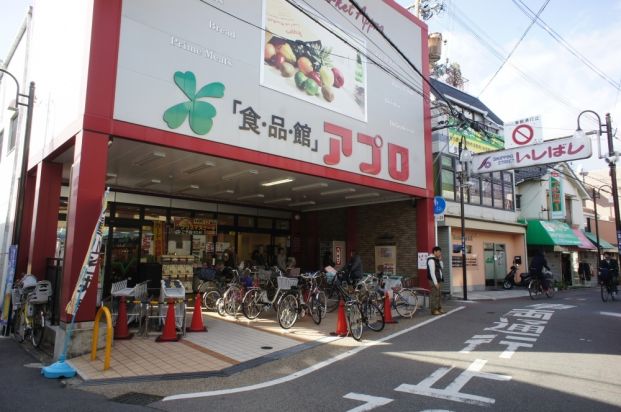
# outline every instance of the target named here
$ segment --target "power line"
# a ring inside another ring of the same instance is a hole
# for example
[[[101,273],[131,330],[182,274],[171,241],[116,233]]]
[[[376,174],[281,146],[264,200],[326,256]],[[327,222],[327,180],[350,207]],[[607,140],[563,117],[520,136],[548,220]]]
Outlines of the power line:
[[[509,60],[522,41],[535,23],[535,20],[531,20],[530,24],[528,26],[520,38],[497,70],[487,83],[479,93],[479,96],[484,93],[484,92],[491,83],[502,69],[507,61]],[[546,0],[537,13],[537,18],[541,14],[548,4],[550,0]]]

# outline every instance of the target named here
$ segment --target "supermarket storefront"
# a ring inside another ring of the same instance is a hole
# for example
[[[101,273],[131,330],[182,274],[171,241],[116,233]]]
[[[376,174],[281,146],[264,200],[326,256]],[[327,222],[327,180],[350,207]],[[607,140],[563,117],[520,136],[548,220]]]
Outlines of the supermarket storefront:
[[[67,190],[66,235],[64,242],[61,308],[67,301],[79,275],[106,185],[113,189],[107,214],[108,237],[101,269],[103,279],[90,285],[106,291],[111,281],[132,275],[141,278],[151,263],[162,264],[163,255],[191,256],[193,264],[207,262],[233,244],[242,259],[258,245],[287,247],[287,253],[298,257],[302,268],[315,268],[319,259],[319,241],[342,240],[362,251],[369,272],[373,270],[373,254],[377,245],[396,246],[403,270],[417,275],[416,252],[427,252],[433,247],[432,180],[428,86],[412,74],[405,83],[368,61],[368,56],[382,56],[381,62],[400,59],[363,18],[328,1],[313,6],[322,14],[321,26],[302,11],[280,0],[235,3],[190,1],[95,1],[93,9],[71,10],[75,18],[87,19],[91,11],[93,24],[88,30],[90,50],[74,59],[85,78],[83,112],[68,120],[64,117],[45,123],[44,110],[36,111],[32,153],[44,153],[40,159],[31,160],[25,226],[20,265],[38,270],[49,256],[55,256],[57,219],[50,220],[44,206],[56,203],[62,190]],[[391,0],[375,3],[366,9],[423,73],[427,73],[427,27]],[[34,69],[42,96],[57,82],[60,68]],[[94,318],[97,292],[87,294],[76,320],[89,321]],[[37,17],[41,22],[62,21],[67,10],[43,6]],[[45,124],[53,124],[53,137],[37,141]],[[34,40],[45,46],[46,38],[35,34]]]

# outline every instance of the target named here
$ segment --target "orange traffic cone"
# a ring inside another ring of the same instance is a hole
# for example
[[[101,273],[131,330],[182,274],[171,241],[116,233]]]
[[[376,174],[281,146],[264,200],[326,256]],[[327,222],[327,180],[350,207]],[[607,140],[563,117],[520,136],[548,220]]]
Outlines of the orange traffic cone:
[[[339,303],[337,322],[336,331],[331,333],[331,335],[336,336],[343,337],[347,336],[347,326],[345,316],[345,305],[343,300],[341,299]]]
[[[384,322],[388,324],[393,324],[398,322],[392,318],[392,305],[390,296],[388,291],[385,292],[384,307]]]
[[[114,332],[114,339],[120,340],[124,340],[131,339],[134,335],[128,331],[128,324],[126,304],[125,298],[123,295],[120,299],[117,320]]]
[[[199,291],[195,296],[195,302],[191,325],[187,330],[187,332],[206,332],[207,330],[203,322],[202,317],[201,295]]]
[[[168,299],[168,305],[167,314],[162,334],[156,338],[156,342],[165,342],[178,341],[180,337],[176,332],[176,326],[174,305],[174,301],[172,299]]]

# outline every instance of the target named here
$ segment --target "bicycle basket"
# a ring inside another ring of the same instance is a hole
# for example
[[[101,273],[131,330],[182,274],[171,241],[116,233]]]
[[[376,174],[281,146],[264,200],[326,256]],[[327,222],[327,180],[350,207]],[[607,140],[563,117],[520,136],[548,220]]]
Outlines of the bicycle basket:
[[[398,288],[402,287],[402,276],[386,276],[384,279],[385,284],[385,288],[388,289]]]
[[[296,278],[278,277],[277,280],[278,284],[278,288],[282,290],[288,290],[292,288],[290,287],[296,287],[298,283],[298,279]]]
[[[52,295],[52,289],[50,281],[39,281],[36,285],[34,292],[30,294],[28,299],[29,303],[40,304],[47,303]]]

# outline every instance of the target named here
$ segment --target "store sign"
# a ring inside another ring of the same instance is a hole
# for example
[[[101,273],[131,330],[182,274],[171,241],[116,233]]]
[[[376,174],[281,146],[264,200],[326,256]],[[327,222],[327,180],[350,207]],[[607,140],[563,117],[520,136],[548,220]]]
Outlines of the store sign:
[[[453,126],[448,128],[449,142],[449,152],[455,154],[459,154],[459,144],[465,140],[467,149],[474,153],[481,153],[504,149],[504,141],[503,136],[487,131],[484,133],[475,131],[469,128],[455,127]]]
[[[571,161],[590,157],[592,153],[591,143],[590,139],[585,137],[581,139],[571,138],[566,138],[551,140],[536,145],[532,145],[494,152],[474,155],[472,159],[472,173],[486,173],[494,171],[507,170],[521,168],[531,166]]]
[[[517,147],[523,147],[529,145],[543,143],[541,116],[530,116],[532,117],[524,118],[504,124],[505,149]]]
[[[564,201],[563,185],[561,177],[559,171],[552,171],[549,179],[550,185],[549,189],[551,209],[550,212],[550,219],[564,219],[565,215]]]
[[[217,235],[217,229],[218,221],[215,219],[184,218],[175,217],[172,220],[175,234],[183,234],[206,235]]]
[[[301,11],[284,0],[205,2],[190,0],[127,0],[123,2],[114,113],[114,119],[282,157],[284,168],[298,172],[308,163],[371,178],[368,185],[386,186],[405,193],[413,193],[413,188],[426,188],[424,125],[424,99],[419,93],[383,71],[377,64],[370,63],[368,56],[382,56],[381,61],[402,61],[401,57],[387,45],[385,39],[349,3],[332,1],[314,2],[311,7],[298,2]],[[359,1],[360,6],[379,24],[391,22],[382,29],[419,68],[423,65],[422,29],[390,2]],[[256,156],[246,151],[230,153],[238,160],[253,160]],[[417,76],[410,76],[413,89],[422,90],[422,80]],[[321,25],[305,14],[321,17]]]

